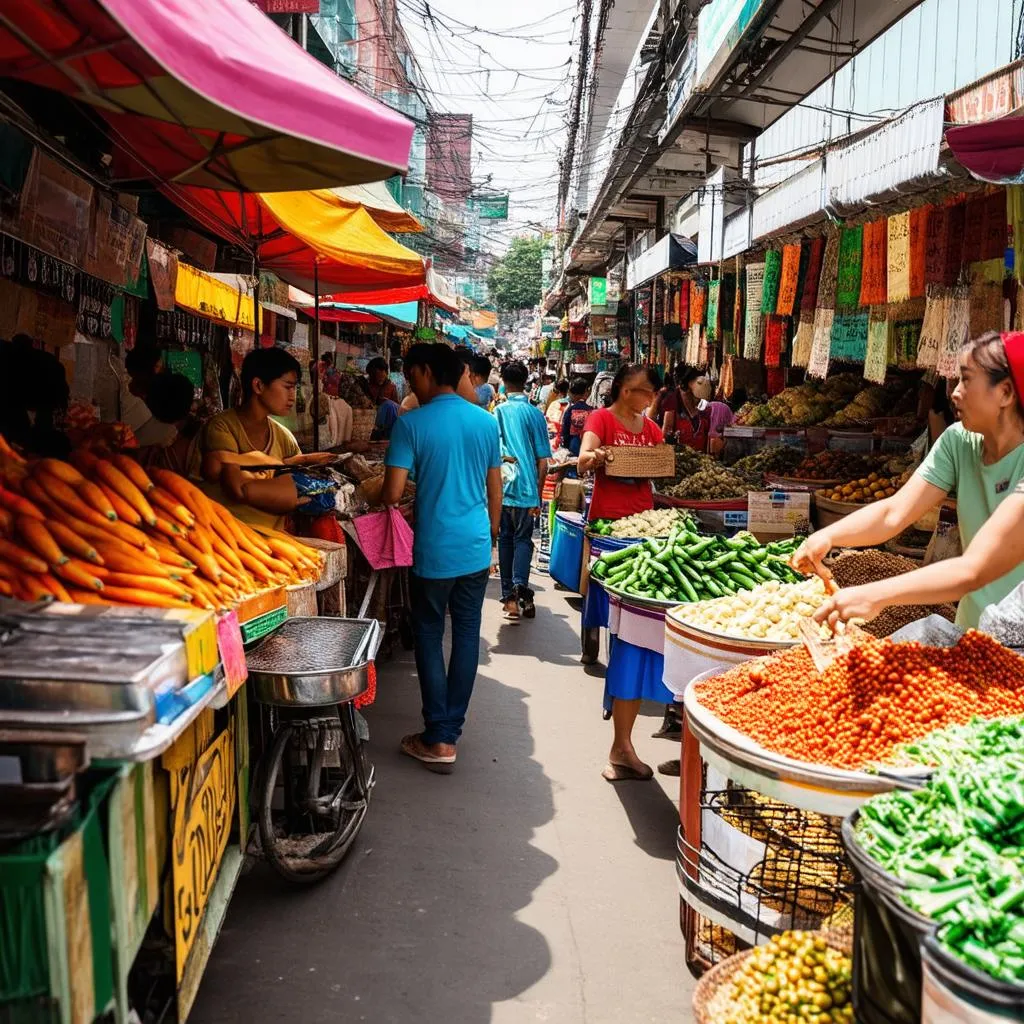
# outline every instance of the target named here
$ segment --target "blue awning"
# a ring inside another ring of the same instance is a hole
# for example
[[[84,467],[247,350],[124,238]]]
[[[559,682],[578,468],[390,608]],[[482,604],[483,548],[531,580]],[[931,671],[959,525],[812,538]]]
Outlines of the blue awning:
[[[338,302],[324,302],[320,304],[321,310],[332,309],[348,310],[369,313],[397,326],[404,327],[415,327],[418,317],[418,305],[416,301],[379,305],[357,304]],[[312,317],[314,308],[308,307],[302,310]]]

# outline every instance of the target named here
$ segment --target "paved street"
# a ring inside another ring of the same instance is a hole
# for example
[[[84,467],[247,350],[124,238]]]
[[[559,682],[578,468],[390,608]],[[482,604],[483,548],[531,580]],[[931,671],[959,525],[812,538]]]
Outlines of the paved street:
[[[435,776],[398,753],[399,739],[418,725],[418,690],[411,654],[402,653],[381,668],[378,702],[369,714],[379,782],[365,827],[346,864],[323,885],[306,890],[286,889],[261,864],[241,880],[190,1020],[196,1024],[338,1024],[351,1021],[474,1024],[549,1021],[559,1024],[629,1024],[689,1021],[692,982],[684,964],[674,874],[677,779],[612,786],[601,779],[611,728],[600,718],[602,679],[578,665],[578,613],[545,577],[535,622],[502,623],[493,582],[485,611],[483,660],[455,775]],[[637,724],[638,750],[652,764],[675,755],[671,743],[648,738],[661,721],[654,707]]]

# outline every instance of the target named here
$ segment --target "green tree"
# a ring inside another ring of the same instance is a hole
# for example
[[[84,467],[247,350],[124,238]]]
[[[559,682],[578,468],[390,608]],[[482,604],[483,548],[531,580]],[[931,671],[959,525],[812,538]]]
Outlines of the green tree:
[[[542,264],[545,241],[540,238],[517,237],[513,239],[509,248],[499,261],[492,267],[487,280],[490,297],[500,311],[506,312],[530,309],[540,302],[542,295]]]

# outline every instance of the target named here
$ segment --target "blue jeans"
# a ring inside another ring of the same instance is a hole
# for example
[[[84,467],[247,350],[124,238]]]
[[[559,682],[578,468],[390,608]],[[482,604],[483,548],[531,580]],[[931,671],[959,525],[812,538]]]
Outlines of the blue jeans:
[[[503,506],[501,515],[498,545],[501,582],[501,597],[503,601],[513,597],[515,588],[528,586],[533,549],[532,537],[534,532],[535,518],[527,508]]]
[[[409,574],[415,643],[415,657],[421,692],[424,727],[422,742],[427,745],[440,743],[455,744],[461,735],[478,668],[482,609],[489,573],[485,570],[478,573],[453,578],[433,579]],[[452,622],[452,642],[449,663],[445,666],[443,646],[446,612],[450,613]]]

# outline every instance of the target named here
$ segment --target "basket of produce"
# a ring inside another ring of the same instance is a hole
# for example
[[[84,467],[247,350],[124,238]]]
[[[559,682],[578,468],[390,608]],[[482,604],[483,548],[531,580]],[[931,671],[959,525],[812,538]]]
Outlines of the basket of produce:
[[[818,528],[833,524],[861,507],[894,495],[902,483],[902,477],[886,477],[873,473],[868,477],[847,483],[831,490],[821,489],[812,492]]]
[[[680,525],[689,530],[695,529],[695,525],[690,517],[682,510],[675,508],[661,508],[646,511],[616,520],[599,519],[591,521],[588,525],[588,534],[592,536],[611,537],[619,539],[627,539],[668,536],[674,526]]]
[[[864,477],[879,470],[888,459],[882,457],[838,450],[827,450],[817,454],[807,456],[785,478],[802,482],[818,480],[820,487]]]
[[[609,592],[626,598],[657,602],[665,606],[708,599],[753,589],[761,583],[772,581],[794,582],[804,579],[789,566],[788,560],[797,543],[796,539],[762,545],[750,534],[742,533],[733,538],[703,537],[676,526],[665,540],[649,539],[621,550],[605,553],[592,564],[590,572]]]
[[[745,499],[747,494],[752,487],[751,482],[744,475],[719,465],[709,460],[708,464],[675,484],[659,487],[659,493],[667,497],[690,503],[695,502],[705,503],[715,501]]]
[[[768,474],[786,474],[804,461],[804,453],[802,449],[784,444],[767,447],[736,460],[730,467],[735,471],[750,475]]]
[[[854,978],[855,999],[866,1012],[870,1007],[897,1016],[885,1018],[916,1022],[922,1018],[920,943],[925,940],[926,958],[947,970],[954,988],[957,977],[982,1000],[973,1004],[999,1010],[1024,1007],[1024,884],[1018,867],[1024,857],[1019,786],[1024,766],[1024,723],[1018,718],[940,730],[896,752],[909,763],[941,765],[918,793],[896,792],[874,797],[844,823],[842,837],[865,890],[857,904],[858,968]]]
[[[615,478],[636,478],[640,479],[671,478],[675,473],[675,458],[672,446],[664,444],[650,446],[630,445],[615,446],[608,449],[604,470],[607,476]]]
[[[697,984],[693,998],[694,1017],[698,1024],[773,1024],[778,1021],[789,1021],[837,1024],[854,1021],[851,997],[852,945],[848,931],[789,931],[774,936],[766,945],[737,953],[712,968]]]

